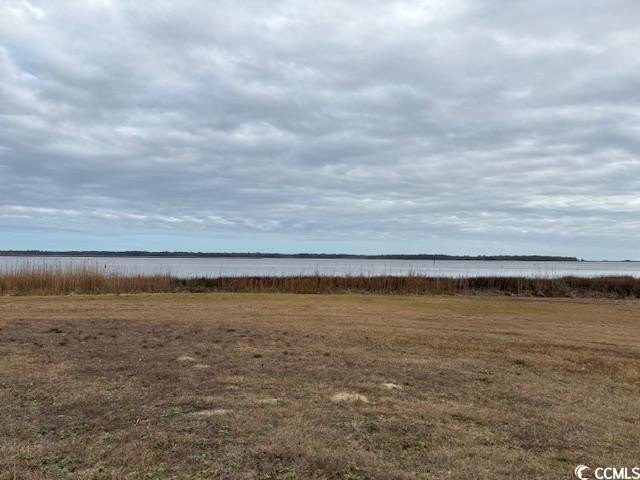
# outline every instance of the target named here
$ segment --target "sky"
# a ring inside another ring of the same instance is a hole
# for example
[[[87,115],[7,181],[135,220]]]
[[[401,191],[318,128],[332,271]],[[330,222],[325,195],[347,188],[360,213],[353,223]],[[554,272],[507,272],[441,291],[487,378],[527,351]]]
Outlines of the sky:
[[[640,259],[640,1],[634,0],[340,0],[147,1],[103,0],[0,0],[0,249],[167,250],[218,251],[568,255],[593,259]]]

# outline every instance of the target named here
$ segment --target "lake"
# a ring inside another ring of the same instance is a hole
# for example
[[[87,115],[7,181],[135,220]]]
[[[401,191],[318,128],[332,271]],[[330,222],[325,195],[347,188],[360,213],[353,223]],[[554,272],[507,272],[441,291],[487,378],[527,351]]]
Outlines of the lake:
[[[157,257],[26,257],[0,256],[0,271],[26,264],[37,265],[84,265],[97,266],[105,271],[127,274],[144,274],[167,273],[179,277],[264,276],[313,275],[339,276],[356,275],[384,275],[403,276],[412,274],[439,277],[511,276],[526,277],[551,277],[570,276],[591,277],[613,275],[628,275],[640,278],[640,262],[554,262],[506,261],[459,261],[441,260],[435,261],[401,260],[335,259],[266,258],[179,258]]]

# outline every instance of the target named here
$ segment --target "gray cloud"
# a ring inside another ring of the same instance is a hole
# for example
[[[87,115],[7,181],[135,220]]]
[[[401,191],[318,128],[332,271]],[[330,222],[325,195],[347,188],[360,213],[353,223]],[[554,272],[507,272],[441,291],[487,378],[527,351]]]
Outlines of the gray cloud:
[[[142,2],[111,0],[62,1],[5,0],[0,5],[0,226],[6,233],[37,229],[68,232],[70,245],[89,235],[175,235],[177,244],[166,248],[191,249],[207,238],[212,251],[249,238],[258,251],[264,238],[291,249],[330,249],[365,250],[407,251],[437,251],[449,253],[550,253],[616,257],[633,256],[640,237],[640,52],[640,8],[634,0],[550,2],[459,0],[350,1]],[[0,240],[0,248],[18,248],[9,238]]]

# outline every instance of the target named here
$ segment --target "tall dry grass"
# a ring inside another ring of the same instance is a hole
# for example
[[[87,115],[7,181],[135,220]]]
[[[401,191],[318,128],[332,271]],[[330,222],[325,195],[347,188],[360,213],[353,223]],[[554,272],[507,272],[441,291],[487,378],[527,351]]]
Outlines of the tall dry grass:
[[[17,267],[0,270],[0,295],[46,295],[124,293],[197,292],[295,293],[306,294],[356,293],[410,295],[449,294],[501,294],[522,296],[640,298],[640,279],[627,276],[616,276],[589,278],[574,277],[550,278],[498,277],[448,278],[427,277],[418,275],[398,276],[328,276],[314,275],[257,277],[253,276],[180,278],[166,274],[146,275],[138,274],[130,275],[102,270],[99,266],[69,264],[65,265],[25,264]]]
[[[52,265],[26,263],[15,267],[0,270],[0,294],[34,294],[53,295],[68,294],[137,293],[170,292],[174,287],[175,279],[167,274],[153,275],[124,275],[120,273],[105,271],[96,265],[76,265],[72,264]]]
[[[548,278],[492,277],[449,278],[427,277],[418,275],[400,276],[315,276],[262,277],[231,277],[209,278],[177,279],[178,289],[190,291],[261,292],[277,292],[311,294],[352,293],[427,295],[432,294],[504,294],[522,296],[640,298],[640,280],[629,276],[586,278],[576,277]]]

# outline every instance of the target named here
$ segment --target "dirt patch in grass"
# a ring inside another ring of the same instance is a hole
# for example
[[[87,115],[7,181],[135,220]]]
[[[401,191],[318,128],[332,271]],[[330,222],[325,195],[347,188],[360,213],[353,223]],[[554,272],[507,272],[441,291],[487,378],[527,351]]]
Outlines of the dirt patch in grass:
[[[361,394],[356,393],[344,392],[339,392],[334,394],[331,398],[332,401],[337,402],[343,402],[356,403],[360,402],[365,403],[370,403],[367,397]]]
[[[0,297],[0,480],[65,479],[311,479],[570,478],[575,464],[635,466],[640,435],[640,303],[632,301],[446,297],[307,296],[235,294],[44,297]],[[336,393],[366,396],[365,401],[331,401]]]

